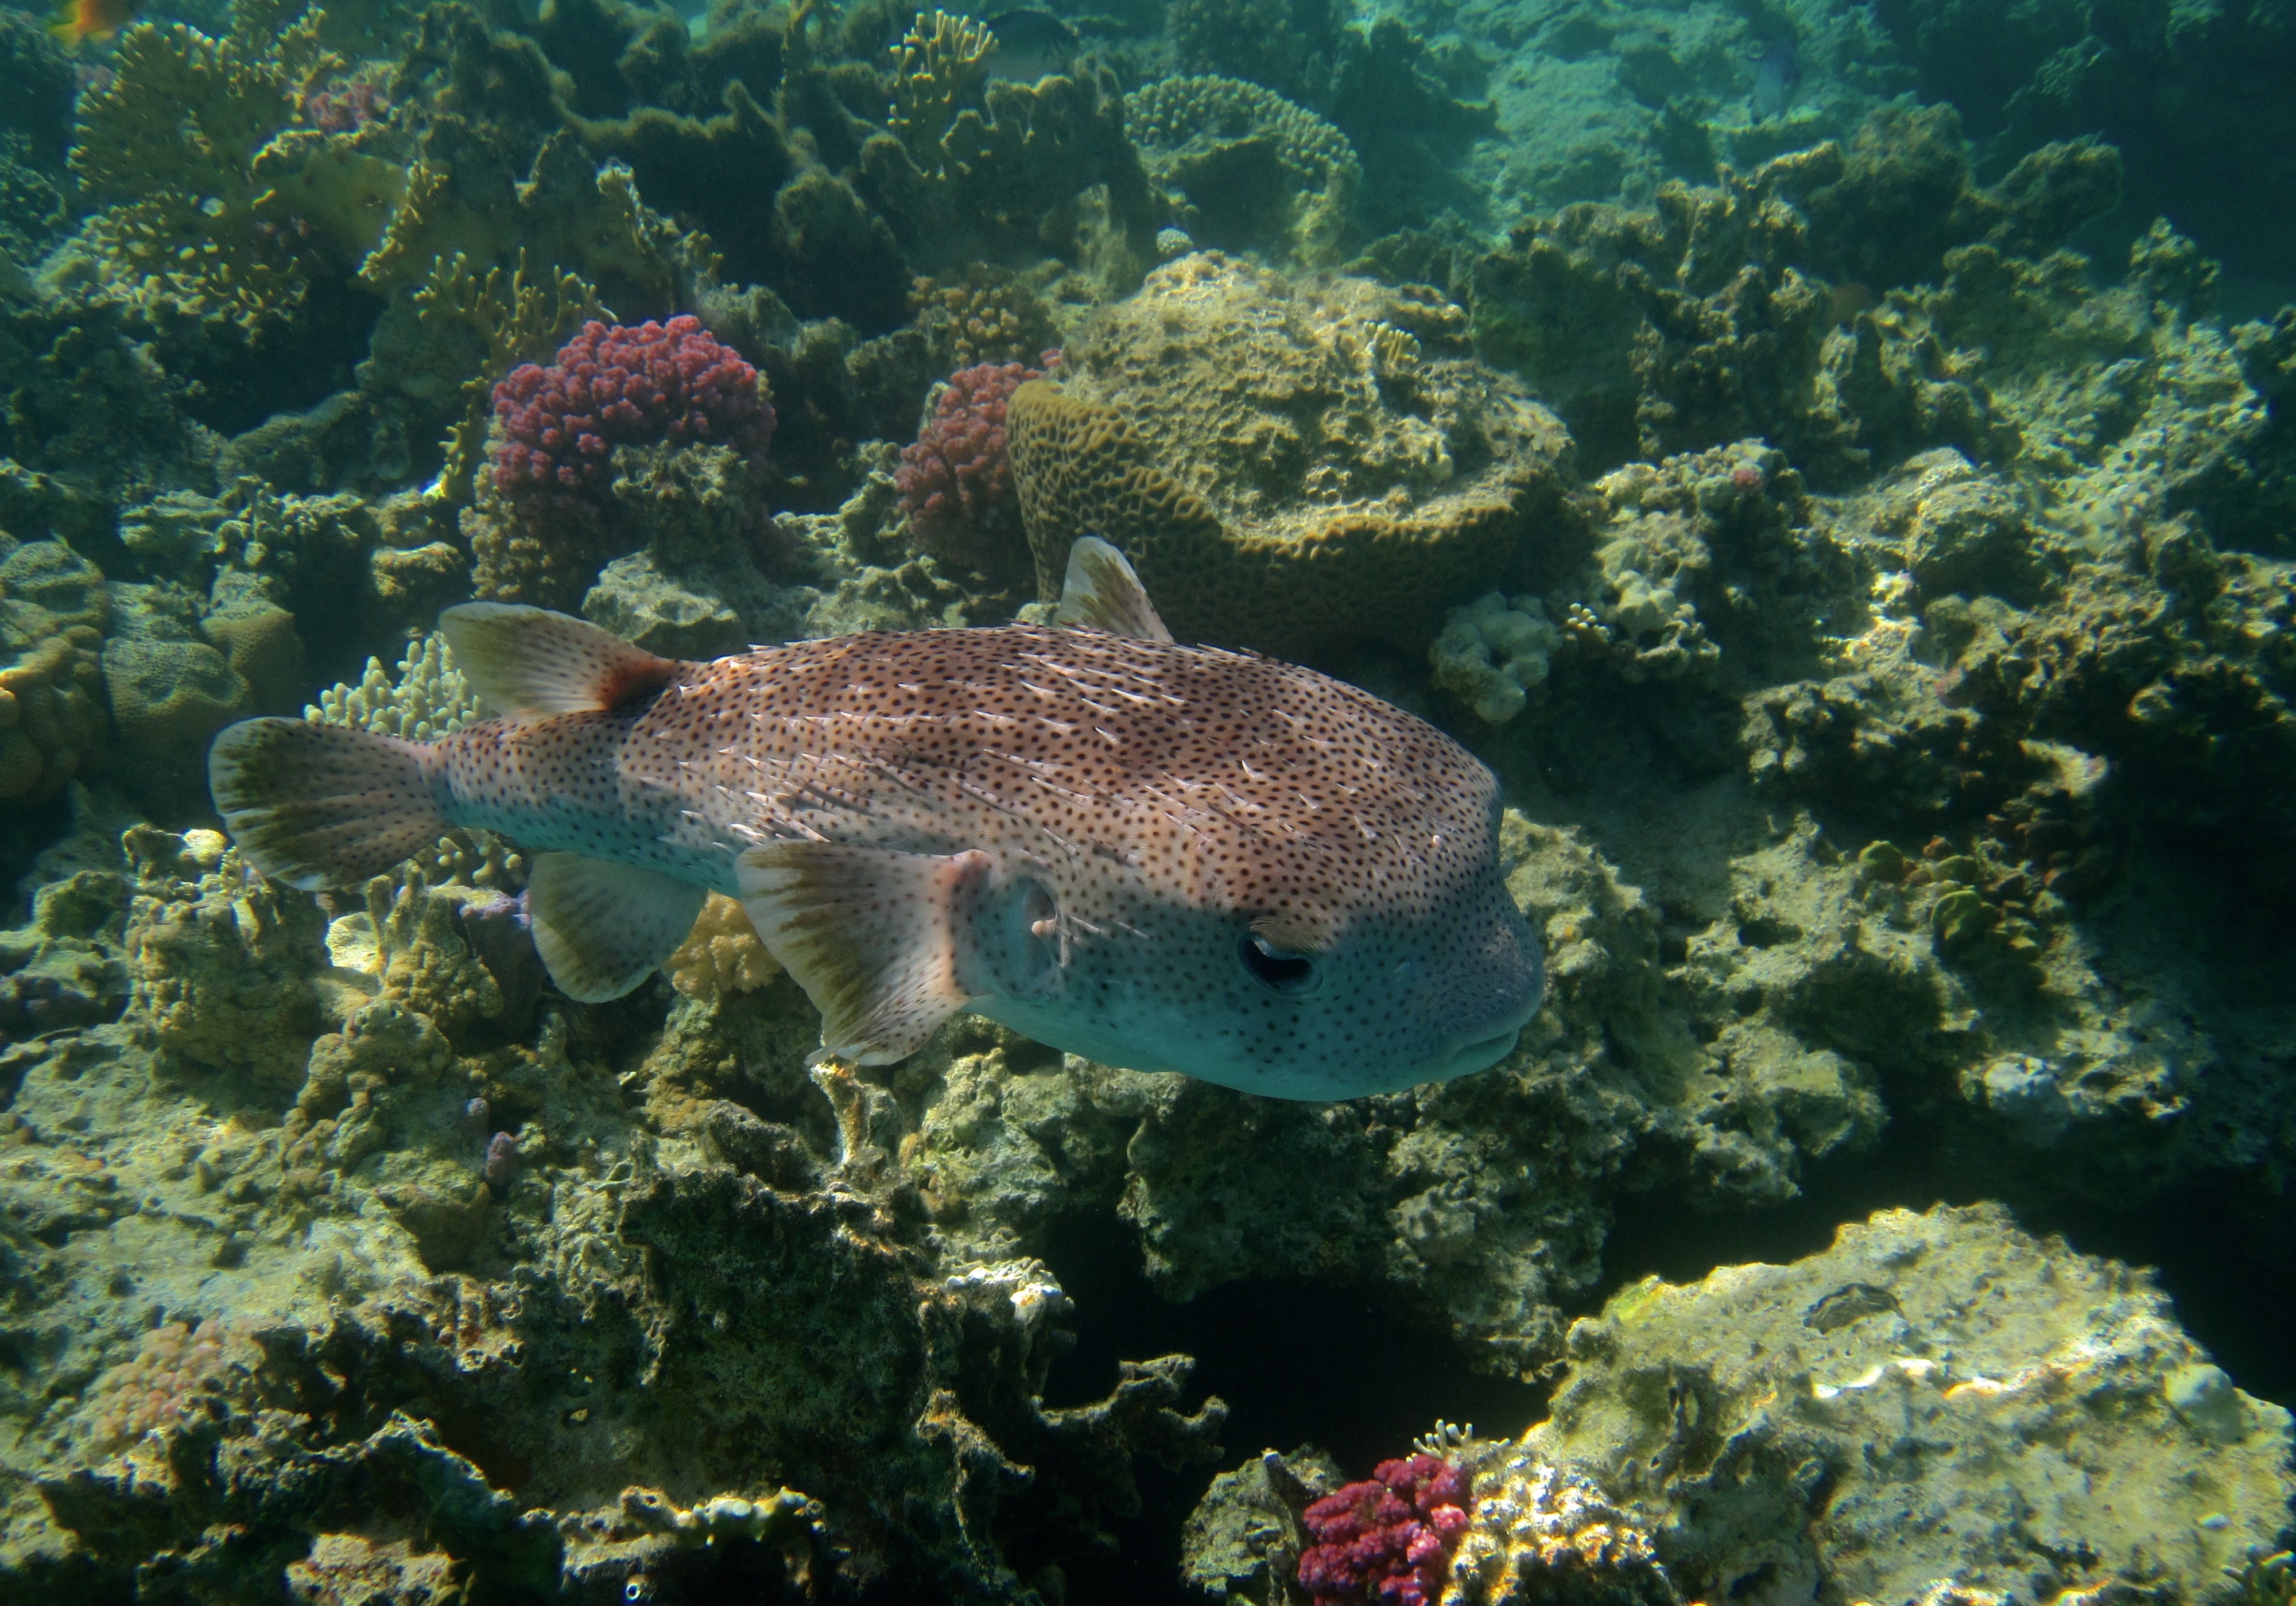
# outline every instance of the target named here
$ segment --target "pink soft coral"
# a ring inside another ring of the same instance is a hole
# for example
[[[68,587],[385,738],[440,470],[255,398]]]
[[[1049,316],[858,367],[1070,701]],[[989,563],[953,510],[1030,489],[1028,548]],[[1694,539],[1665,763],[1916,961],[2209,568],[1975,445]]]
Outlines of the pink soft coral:
[[[1013,567],[1027,556],[1005,442],[1005,416],[1011,396],[1022,383],[1045,377],[1044,370],[1012,363],[978,365],[951,375],[916,442],[903,448],[896,478],[916,547],[988,573]],[[1060,353],[1049,350],[1040,358],[1047,370],[1058,363]]]
[[[723,443],[754,462],[763,458],[776,421],[753,366],[708,332],[691,315],[632,327],[588,322],[548,366],[523,364],[494,387],[494,405],[498,422],[494,480],[529,520],[545,511],[584,514],[594,507],[614,445],[663,442]]]
[[[1468,1478],[1458,1467],[1428,1454],[1380,1463],[1372,1480],[1349,1484],[1308,1506],[1303,1520],[1317,1542],[1301,1555],[1298,1577],[1319,1606],[1374,1602],[1397,1606],[1428,1606],[1441,1594],[1443,1570],[1456,1541],[1467,1527]]]

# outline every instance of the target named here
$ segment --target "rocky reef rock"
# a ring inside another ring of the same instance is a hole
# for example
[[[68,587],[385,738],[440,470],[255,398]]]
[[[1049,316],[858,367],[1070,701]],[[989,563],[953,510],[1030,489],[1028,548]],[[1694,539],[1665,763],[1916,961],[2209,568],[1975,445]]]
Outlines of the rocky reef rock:
[[[1841,1229],[1831,1250],[1792,1264],[1726,1266],[1685,1287],[1646,1278],[1570,1329],[1570,1365],[1546,1422],[1524,1440],[1545,1459],[1580,1465],[1648,1527],[1672,1579],[1687,1598],[1723,1599],[1759,1584],[1766,1600],[1915,1601],[1941,1578],[1995,1599],[2133,1592],[2195,1602],[2219,1592],[2223,1569],[2280,1532],[2292,1492],[2290,1413],[2239,1391],[2175,1323],[2168,1301],[2145,1274],[2023,1233],[1998,1205],[1885,1211]]]
[[[1055,596],[1072,540],[1096,532],[1125,550],[1177,635],[1301,655],[1367,635],[1423,649],[1451,601],[1572,549],[1580,537],[1566,490],[1570,442],[1556,417],[1468,354],[1464,313],[1435,296],[1342,277],[1309,289],[1221,254],[1205,251],[1155,269],[1137,296],[1096,312],[1066,348],[1059,381],[1021,387],[1008,410],[1009,445],[1041,595]]]

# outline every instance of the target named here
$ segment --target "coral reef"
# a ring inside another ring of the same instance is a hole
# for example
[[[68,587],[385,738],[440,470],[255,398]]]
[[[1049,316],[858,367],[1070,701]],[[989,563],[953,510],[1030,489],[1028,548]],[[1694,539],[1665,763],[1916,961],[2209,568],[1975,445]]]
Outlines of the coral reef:
[[[2296,1143],[2284,917],[2296,879],[2296,313],[2284,308],[2286,50],[2268,8],[1885,0],[1874,7],[1193,0],[1058,17],[724,0],[702,17],[625,3],[191,1],[69,50],[24,12],[0,21],[0,1596],[34,1600],[1135,1600],[1183,1577],[1211,1598],[1644,1605],[2233,1600],[2285,1606],[2290,1375],[2269,1294],[2296,1274],[2281,1226]],[[262,880],[212,828],[201,758],[222,721],[279,711],[427,741],[482,714],[432,626],[474,593],[545,602],[676,658],[799,637],[1037,619],[1083,532],[1123,545],[1180,635],[1309,659],[1461,733],[1500,777],[1506,883],[1547,950],[1549,994],[1508,1059],[1472,1077],[1327,1107],[1279,1102],[1057,1055],[975,1017],[881,1070],[812,1061],[819,1022],[731,898],[714,897],[660,976],[600,1006],[552,990],[535,950],[521,844],[453,831],[367,885],[317,897]],[[1812,1225],[1939,1197],[2004,1203],[1855,1220],[1805,1259]],[[1467,1394],[1507,1435],[1406,1425]]]
[[[1032,282],[986,265],[977,265],[948,283],[923,276],[914,283],[911,299],[917,311],[917,322],[936,356],[952,370],[1044,360],[1043,353],[1058,340],[1050,309]]]
[[[105,1456],[144,1438],[147,1434],[175,1429],[196,1408],[202,1392],[223,1392],[262,1361],[261,1349],[245,1330],[212,1317],[191,1325],[179,1322],[164,1323],[144,1333],[135,1357],[107,1370],[89,1385],[78,1415],[92,1452]]]
[[[1371,1480],[1346,1485],[1307,1506],[1301,1519],[1314,1540],[1299,1560],[1299,1580],[1319,1606],[1374,1598],[1405,1606],[1428,1606],[1442,1594],[1444,1575],[1453,1549],[1467,1528],[1468,1479],[1459,1468],[1431,1455],[1422,1454],[1380,1463]]]
[[[1472,1518],[1456,1543],[1445,1598],[1470,1606],[1524,1606],[1527,1602],[1562,1601],[1629,1602],[1665,1606],[1681,1597],[1659,1565],[1652,1536],[1611,1501],[1591,1479],[1545,1457],[1529,1442],[1477,1456]]]
[[[202,830],[177,835],[137,826],[124,840],[133,887],[124,940],[130,979],[129,1020],[156,1045],[159,1064],[184,1075],[231,1071],[275,1084],[299,1081],[305,1052],[320,1028],[320,1000],[311,979],[322,967],[322,916],[310,896],[265,883],[218,832]]]
[[[1695,1285],[1638,1282],[1571,1329],[1571,1364],[1547,1421],[1524,1441],[1545,1456],[1576,1461],[1643,1518],[1675,1584],[1700,1599],[1755,1575],[1858,1599],[1911,1599],[1943,1576],[1972,1591],[2160,1589],[2203,1599],[2248,1545],[2267,1542],[2287,1518],[2289,1413],[2236,1390],[2170,1320],[2168,1303],[2141,1274],[2023,1234],[1997,1206],[1886,1212],[1841,1228],[1831,1250],[1791,1265],[1725,1267]]]
[[[1501,725],[1519,713],[1547,681],[1552,660],[1562,639],[1537,597],[1526,595],[1511,600],[1495,591],[1453,613],[1429,651],[1436,684],[1461,698],[1486,724]]]
[[[688,938],[663,963],[662,971],[680,994],[709,1004],[730,996],[755,991],[780,975],[780,967],[760,940],[739,903],[721,894],[711,894]]]
[[[18,543],[0,533],[0,653],[7,660],[0,665],[0,799],[36,800],[53,796],[102,758],[110,733],[99,654],[110,609],[100,572],[59,542]]]
[[[531,523],[578,521],[593,509],[613,445],[627,443],[723,443],[753,462],[762,457],[771,441],[775,414],[760,392],[755,369],[702,330],[698,319],[684,316],[628,328],[590,322],[545,366],[523,364],[495,386],[493,399],[498,433],[495,443],[493,480],[521,518]]]
[[[1267,250],[1312,267],[1333,262],[1362,185],[1362,168],[1346,136],[1330,123],[1256,83],[1215,77],[1160,79],[1133,93],[1126,101],[1128,133],[1140,148],[1150,176],[1163,190],[1171,221],[1198,245],[1229,251]]]
[[[475,559],[473,584],[483,597],[570,607],[609,559],[639,542],[614,514],[618,504],[721,499],[727,482],[753,479],[773,436],[775,414],[753,367],[686,315],[629,328],[591,323],[563,348],[552,365],[523,365],[495,387],[494,467],[479,504],[466,517]],[[686,483],[696,477],[713,482],[715,489],[697,492]]]
[[[373,657],[357,685],[340,684],[320,693],[317,702],[304,709],[306,717],[326,723],[348,725],[415,741],[431,741],[480,716],[480,705],[454,661],[445,639],[435,632],[411,644],[398,663],[396,679]]]
[[[1990,188],[1977,188],[1951,108],[1876,111],[1845,148],[1833,141],[1775,159],[1742,176],[1725,171],[1719,187],[1666,184],[1647,213],[1584,205],[1513,230],[1509,245],[1465,268],[1478,343],[1488,359],[1522,373],[1554,401],[1595,465],[1698,447],[1760,432],[1815,479],[1845,484],[1926,445],[1950,444],[1976,455],[2016,448],[1956,343],[1869,305],[1882,290],[1934,277],[1948,251],[1983,245],[2011,253],[2044,252],[2117,199],[2118,170],[2108,148],[2051,146]],[[1924,219],[1924,234],[1875,224],[1909,214]]]
[[[921,551],[988,573],[1019,573],[1030,569],[1007,449],[1006,412],[1012,395],[1021,384],[1045,378],[1045,370],[1012,363],[973,366],[954,373],[934,399],[933,410],[914,443],[903,448],[896,477],[913,544]],[[1047,352],[1040,360],[1056,365],[1059,353]]]
[[[1578,537],[1563,482],[1570,442],[1551,414],[1464,354],[1464,315],[1439,299],[1344,278],[1309,291],[1218,253],[1200,253],[1155,269],[1136,297],[1095,314],[1065,348],[1059,380],[1021,388],[1007,416],[1014,474],[1042,597],[1054,595],[1072,539],[1098,532],[1127,552],[1179,635],[1300,653],[1368,635],[1424,649],[1451,601],[1481,583],[1558,557]]]

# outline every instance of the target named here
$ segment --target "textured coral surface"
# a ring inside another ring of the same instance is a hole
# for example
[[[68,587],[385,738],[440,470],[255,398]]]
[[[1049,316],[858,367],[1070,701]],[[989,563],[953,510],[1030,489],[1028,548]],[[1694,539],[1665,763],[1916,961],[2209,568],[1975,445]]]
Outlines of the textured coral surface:
[[[775,414],[759,392],[756,370],[687,315],[633,328],[590,322],[564,345],[549,365],[521,365],[495,386],[493,399],[498,430],[493,472],[496,488],[509,493],[523,517],[538,521],[552,514],[578,514],[588,506],[604,476],[611,447],[621,443],[725,444],[747,458],[762,458],[772,440]]]

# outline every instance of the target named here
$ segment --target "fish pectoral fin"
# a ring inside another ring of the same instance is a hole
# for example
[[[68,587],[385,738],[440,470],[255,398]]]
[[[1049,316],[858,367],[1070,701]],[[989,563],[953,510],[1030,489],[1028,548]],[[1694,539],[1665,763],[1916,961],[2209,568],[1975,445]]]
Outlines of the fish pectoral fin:
[[[1061,596],[1052,619],[1056,626],[1091,627],[1134,639],[1168,643],[1175,639],[1155,610],[1136,572],[1119,551],[1099,537],[1085,536],[1072,545]]]
[[[622,996],[638,986],[690,934],[708,893],[706,888],[644,867],[554,851],[536,856],[526,893],[535,946],[555,985],[569,996],[581,1002],[603,1002]]]
[[[626,642],[586,621],[529,605],[473,602],[445,610],[439,623],[459,669],[485,706],[507,717],[611,710],[672,683],[681,666]]]
[[[763,844],[742,853],[736,863],[741,900],[762,942],[807,993],[823,1015],[822,1046],[832,1054],[866,1065],[891,1063],[917,1050],[946,1020],[971,1000],[956,978],[959,905],[990,873],[989,856],[976,849],[939,856],[808,841]]]

